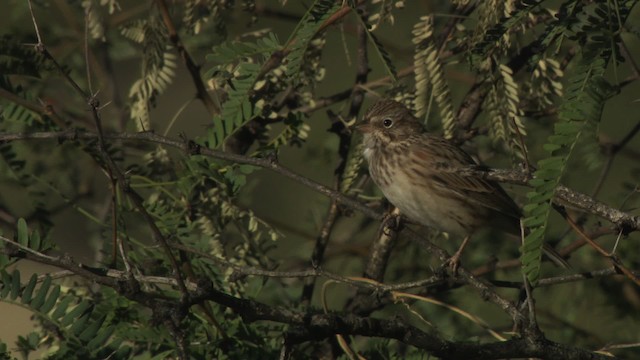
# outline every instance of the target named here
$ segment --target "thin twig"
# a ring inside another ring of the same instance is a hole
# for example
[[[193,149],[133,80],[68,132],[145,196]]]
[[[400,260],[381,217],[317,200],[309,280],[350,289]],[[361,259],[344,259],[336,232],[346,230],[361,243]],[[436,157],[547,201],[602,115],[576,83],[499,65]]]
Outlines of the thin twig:
[[[522,272],[525,293],[527,298],[526,299],[529,315],[529,325],[531,329],[535,329],[539,331],[536,315],[535,305],[535,301],[533,297],[533,290],[531,284],[528,279],[526,273]],[[522,245],[524,246],[525,238],[525,231],[526,229],[521,218],[520,220],[520,236]]]
[[[194,84],[197,92],[196,97],[201,100],[210,115],[215,115],[220,113],[219,105],[215,102],[208,92],[200,74],[200,69],[186,49],[179,36],[168,9],[166,1],[162,0],[156,0],[156,3],[162,17],[163,22],[169,34],[169,39],[177,49],[182,58]]]
[[[473,288],[480,292],[485,299],[492,302],[498,306],[504,311],[509,314],[518,328],[522,325],[524,319],[522,315],[514,304],[497,293],[491,285],[477,278],[471,273],[462,267],[459,267],[457,273],[459,278]],[[445,262],[450,258],[448,253],[411,229],[407,229],[405,232],[411,240],[415,242],[431,254],[436,256],[440,261]]]
[[[92,81],[91,71],[89,63],[90,63],[89,58],[89,12],[91,11],[92,3],[89,3],[88,7],[85,9],[84,24],[84,46],[85,62],[86,76],[90,95],[93,94]]]
[[[575,231],[597,251],[606,258],[608,258],[612,265],[618,269],[637,285],[640,286],[640,278],[632,271],[626,267],[617,255],[608,252],[601,247],[601,246],[591,239],[588,236],[582,229],[563,209],[560,209],[556,208]]]
[[[640,121],[631,129],[627,133],[624,138],[617,143],[613,144],[607,144],[603,146],[605,150],[607,157],[605,164],[602,169],[600,175],[592,192],[592,197],[596,198],[598,195],[608,175],[612,165],[615,158],[626,146],[640,131]]]
[[[107,151],[104,141],[104,136],[101,117],[99,113],[99,102],[93,94],[87,94],[79,85],[62,67],[48,50],[42,41],[38,32],[37,23],[32,11],[32,17],[39,41],[35,48],[40,53],[53,63],[58,72],[61,73],[67,82],[87,103],[90,108],[97,132],[98,149],[105,163],[104,169],[112,182],[117,182],[132,201],[136,208],[147,222],[151,229],[155,240],[160,243],[169,259],[172,266],[181,291],[186,297],[188,294],[178,264],[168,245],[167,241],[155,222],[144,206],[144,200],[139,194],[129,187],[128,182]]]
[[[32,5],[32,1],[30,0],[28,0],[28,5],[31,17],[33,23],[37,38],[38,42],[38,46],[42,44],[42,39],[39,30],[39,28],[36,21]]]

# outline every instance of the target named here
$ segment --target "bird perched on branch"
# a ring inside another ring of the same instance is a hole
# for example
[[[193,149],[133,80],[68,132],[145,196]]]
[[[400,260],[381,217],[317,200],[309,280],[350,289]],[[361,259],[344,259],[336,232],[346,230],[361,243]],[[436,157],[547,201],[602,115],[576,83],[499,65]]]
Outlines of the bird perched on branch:
[[[385,99],[379,101],[370,108],[356,128],[364,134],[364,156],[368,162],[370,175],[386,197],[405,216],[412,221],[464,238],[461,246],[449,261],[451,268],[456,271],[462,253],[470,238],[477,229],[487,226],[494,227],[520,237],[521,210],[498,183],[475,175],[463,174],[461,170],[478,164],[466,152],[446,139],[429,134],[415,116],[402,103]],[[565,260],[545,243],[544,251],[554,262],[564,267],[568,266]]]

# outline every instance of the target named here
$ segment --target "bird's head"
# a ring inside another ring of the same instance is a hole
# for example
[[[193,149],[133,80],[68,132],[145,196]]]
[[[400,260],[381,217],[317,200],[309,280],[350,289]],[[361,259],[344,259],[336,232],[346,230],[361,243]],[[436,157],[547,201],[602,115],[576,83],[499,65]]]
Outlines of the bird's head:
[[[364,134],[365,139],[374,139],[379,142],[386,143],[393,141],[401,141],[413,135],[418,134],[424,131],[423,127],[415,116],[411,113],[409,109],[402,104],[396,101],[388,99],[384,99],[375,103],[366,113],[362,121],[356,124],[355,128]]]

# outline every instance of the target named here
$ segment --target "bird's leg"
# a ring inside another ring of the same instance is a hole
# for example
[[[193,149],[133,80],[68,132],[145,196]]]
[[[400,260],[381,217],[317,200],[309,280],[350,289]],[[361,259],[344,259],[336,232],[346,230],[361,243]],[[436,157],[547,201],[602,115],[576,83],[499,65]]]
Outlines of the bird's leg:
[[[383,233],[387,236],[390,236],[390,232],[393,231],[397,232],[400,230],[402,223],[402,219],[399,210],[396,208],[394,208],[393,211],[386,213],[383,218],[381,222],[379,231]]]
[[[457,274],[457,269],[460,263],[460,259],[463,251],[464,249],[467,245],[471,237],[472,236],[468,235],[464,239],[462,243],[456,252],[455,252],[453,256],[448,259],[445,263],[445,265],[448,265],[453,273],[453,274]]]

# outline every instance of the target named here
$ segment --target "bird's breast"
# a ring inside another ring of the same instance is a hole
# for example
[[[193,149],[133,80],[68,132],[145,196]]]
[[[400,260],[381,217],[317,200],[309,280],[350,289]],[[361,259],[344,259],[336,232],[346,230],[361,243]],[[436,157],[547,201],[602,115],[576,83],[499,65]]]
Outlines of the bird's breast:
[[[452,197],[451,193],[435,185],[431,178],[430,170],[427,163],[418,163],[409,153],[388,149],[376,151],[370,149],[368,156],[371,176],[388,200],[402,212],[404,216],[415,222],[447,232],[455,235],[464,236],[470,233],[475,226],[476,218],[465,207],[465,203],[457,197]]]

